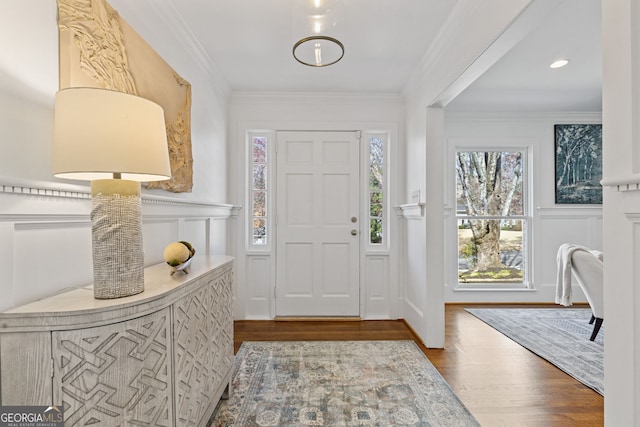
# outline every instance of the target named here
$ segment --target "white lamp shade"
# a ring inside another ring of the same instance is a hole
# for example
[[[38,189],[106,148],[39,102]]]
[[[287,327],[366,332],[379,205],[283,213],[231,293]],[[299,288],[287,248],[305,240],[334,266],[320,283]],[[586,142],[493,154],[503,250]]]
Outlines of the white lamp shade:
[[[170,179],[171,175],[163,109],[155,103],[146,99],[126,93],[96,88],[81,88],[76,87],[59,90],[55,97],[53,167],[54,177],[79,180],[111,179],[114,173],[120,173],[122,179],[144,182]]]

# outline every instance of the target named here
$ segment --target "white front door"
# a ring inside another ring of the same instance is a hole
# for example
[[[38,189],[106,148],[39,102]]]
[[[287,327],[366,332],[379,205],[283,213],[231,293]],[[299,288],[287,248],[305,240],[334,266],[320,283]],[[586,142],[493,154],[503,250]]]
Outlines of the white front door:
[[[359,316],[359,239],[360,232],[359,203],[359,141],[356,132],[277,132],[277,226],[276,316]]]

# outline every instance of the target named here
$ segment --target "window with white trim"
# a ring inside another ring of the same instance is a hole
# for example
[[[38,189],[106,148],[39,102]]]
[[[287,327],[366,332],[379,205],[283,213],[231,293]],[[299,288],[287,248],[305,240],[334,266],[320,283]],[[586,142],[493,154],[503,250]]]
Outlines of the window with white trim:
[[[484,285],[527,284],[526,262],[527,258],[526,232],[528,225],[526,211],[526,196],[525,151],[517,150],[496,149],[481,151],[456,151],[456,215],[458,226],[458,280],[459,284]]]
[[[386,164],[387,162],[385,152],[386,152],[387,134],[379,133],[381,134],[367,134],[368,152],[369,156],[368,169],[368,206],[369,244],[374,245],[386,245],[386,233],[387,229],[386,210],[386,204],[387,196],[386,191],[387,183]]]
[[[249,196],[250,216],[249,221],[250,225],[249,242],[250,246],[265,246],[269,244],[270,237],[269,220],[269,179],[269,158],[268,154],[269,148],[269,133],[249,133],[249,156],[250,160],[249,171],[250,175],[249,180],[249,185],[250,189]]]

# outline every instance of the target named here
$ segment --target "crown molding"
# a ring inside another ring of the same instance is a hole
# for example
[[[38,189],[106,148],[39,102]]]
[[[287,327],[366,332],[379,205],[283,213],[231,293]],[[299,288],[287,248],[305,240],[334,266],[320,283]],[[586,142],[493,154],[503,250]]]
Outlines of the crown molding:
[[[232,92],[232,88],[219,70],[215,63],[210,57],[199,40],[192,32],[181,14],[172,1],[154,1],[149,3],[163,21],[164,25],[175,35],[178,42],[184,49],[190,53],[199,67],[205,74],[209,83],[216,93],[218,93],[228,100]]]

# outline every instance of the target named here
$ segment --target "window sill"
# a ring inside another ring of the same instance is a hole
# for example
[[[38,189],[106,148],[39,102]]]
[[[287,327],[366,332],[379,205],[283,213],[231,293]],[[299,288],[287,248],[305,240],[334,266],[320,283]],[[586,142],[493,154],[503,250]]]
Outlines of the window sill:
[[[537,289],[525,287],[485,287],[457,286],[452,290],[455,292],[537,292]]]

